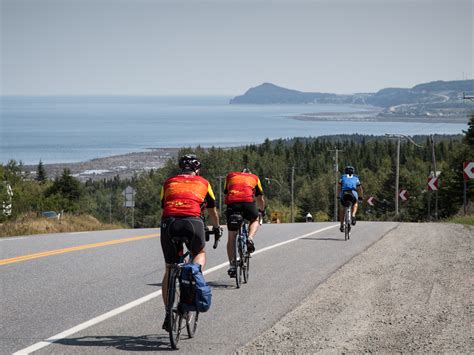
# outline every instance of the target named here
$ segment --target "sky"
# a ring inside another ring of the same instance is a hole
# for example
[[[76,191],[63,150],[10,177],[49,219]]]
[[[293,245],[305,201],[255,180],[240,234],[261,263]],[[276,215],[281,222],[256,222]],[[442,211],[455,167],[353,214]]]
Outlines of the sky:
[[[359,92],[374,92],[386,87],[411,87],[419,83],[437,80],[456,80],[474,77],[473,61],[474,0],[278,0],[225,0],[211,1],[189,0],[1,0],[0,95],[238,95],[264,82],[302,91],[347,94]]]

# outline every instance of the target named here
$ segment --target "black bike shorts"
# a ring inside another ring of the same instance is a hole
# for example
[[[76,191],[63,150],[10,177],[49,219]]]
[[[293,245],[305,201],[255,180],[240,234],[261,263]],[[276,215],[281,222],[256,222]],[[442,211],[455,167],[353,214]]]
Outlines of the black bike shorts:
[[[243,218],[251,222],[255,221],[258,217],[258,210],[257,206],[255,202],[242,202],[238,203],[234,203],[227,205],[226,216],[228,229],[229,216],[237,212],[239,212],[242,214]]]
[[[340,196],[340,199],[341,205],[345,206],[347,205],[348,207],[348,202],[352,203],[353,204],[357,203],[358,198],[358,194],[357,191],[353,190],[346,190],[348,191],[341,192],[339,198]]]
[[[161,244],[166,264],[172,264],[178,262],[178,253],[179,251],[171,239],[174,236],[185,236],[189,238],[189,243],[185,244],[193,257],[200,253],[205,248],[205,228],[203,220],[198,217],[167,217],[161,221]]]

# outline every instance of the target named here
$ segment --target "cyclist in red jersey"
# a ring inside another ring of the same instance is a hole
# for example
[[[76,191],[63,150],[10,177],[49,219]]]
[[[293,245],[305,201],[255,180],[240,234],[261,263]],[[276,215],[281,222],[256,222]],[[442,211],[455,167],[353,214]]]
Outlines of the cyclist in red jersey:
[[[258,217],[258,213],[264,214],[265,206],[265,201],[263,195],[263,191],[261,183],[257,175],[251,173],[249,169],[245,168],[242,172],[232,172],[227,175],[224,188],[225,202],[227,206],[226,213],[227,221],[229,221],[229,216],[236,212],[241,212],[245,220],[249,221],[248,251],[251,253],[255,251],[253,239],[259,227]],[[234,247],[237,231],[228,230],[227,252],[230,265],[228,272],[229,276],[234,277],[236,268],[234,262]]]
[[[219,226],[219,217],[215,205],[215,197],[211,186],[208,181],[199,175],[201,164],[194,154],[183,155],[179,160],[179,165],[181,173],[166,180],[161,190],[162,217],[161,224],[161,244],[166,265],[162,283],[162,296],[166,308],[167,300],[169,272],[172,264],[178,262],[178,254],[175,246],[170,239],[174,236],[189,236],[190,240],[187,246],[191,253],[194,263],[200,264],[203,271],[206,261],[205,248],[205,227],[201,211],[206,208],[215,233],[217,238],[221,236],[221,230]],[[168,324],[166,314],[163,330]]]

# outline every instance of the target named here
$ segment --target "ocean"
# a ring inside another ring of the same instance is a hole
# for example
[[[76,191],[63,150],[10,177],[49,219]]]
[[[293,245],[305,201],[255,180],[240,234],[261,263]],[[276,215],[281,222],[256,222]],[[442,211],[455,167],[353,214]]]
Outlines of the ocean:
[[[75,96],[49,97],[3,96],[0,100],[0,163],[5,163],[12,159],[28,164],[36,164],[41,160],[44,164],[76,162],[109,156],[142,151],[153,148],[193,147],[199,145],[203,147],[225,147],[261,143],[267,138],[271,139],[360,133],[372,135],[397,134],[413,135],[424,134],[458,134],[467,129],[467,124],[396,122],[326,121],[309,121],[295,120],[290,117],[306,113],[330,112],[363,112],[365,108],[346,105],[313,104],[309,105],[229,105],[230,96],[174,96],[170,97],[120,96]]]

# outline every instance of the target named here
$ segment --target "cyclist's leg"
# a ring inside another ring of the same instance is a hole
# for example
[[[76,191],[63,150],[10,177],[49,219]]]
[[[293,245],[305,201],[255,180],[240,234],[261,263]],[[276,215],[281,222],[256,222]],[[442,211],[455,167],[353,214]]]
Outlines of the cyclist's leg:
[[[230,267],[227,273],[231,274],[235,272],[235,266],[233,266],[233,262],[235,259],[235,249],[234,249],[236,234],[237,236],[237,231],[231,231],[232,226],[230,224],[230,217],[231,215],[240,211],[237,204],[228,204],[226,211],[226,216],[228,232],[228,238],[226,248]]]
[[[344,222],[344,217],[345,207],[342,198],[342,193],[341,196],[339,198],[339,203],[340,201],[338,215],[340,223],[340,231],[343,232],[344,232],[343,226]]]
[[[237,233],[237,231],[228,231],[227,251],[228,258],[229,262],[233,262],[231,261],[235,260],[235,252],[234,248],[235,240]]]
[[[358,207],[358,195],[357,191],[352,191],[353,196],[354,198],[352,206],[352,212],[351,210],[352,216],[352,225],[355,225],[356,223],[356,215]]]
[[[191,241],[189,247],[190,252],[193,257],[193,263],[201,264],[201,270],[203,271],[206,263],[205,242],[205,227],[203,222],[201,218],[197,217],[191,217],[183,219],[183,229],[184,235],[189,236]]]
[[[165,307],[166,307],[167,298],[168,282],[169,272],[172,264],[178,262],[178,253],[175,246],[171,240],[170,229],[175,223],[176,220],[172,218],[167,218],[162,220],[161,227],[160,239],[162,250],[164,256],[165,262],[165,272],[163,276],[162,287],[162,296]]]
[[[249,221],[249,231],[248,236],[251,241],[256,234],[256,233],[259,227],[258,218],[258,210],[256,202],[250,202],[246,203],[242,203],[242,210],[244,219],[245,219]]]

